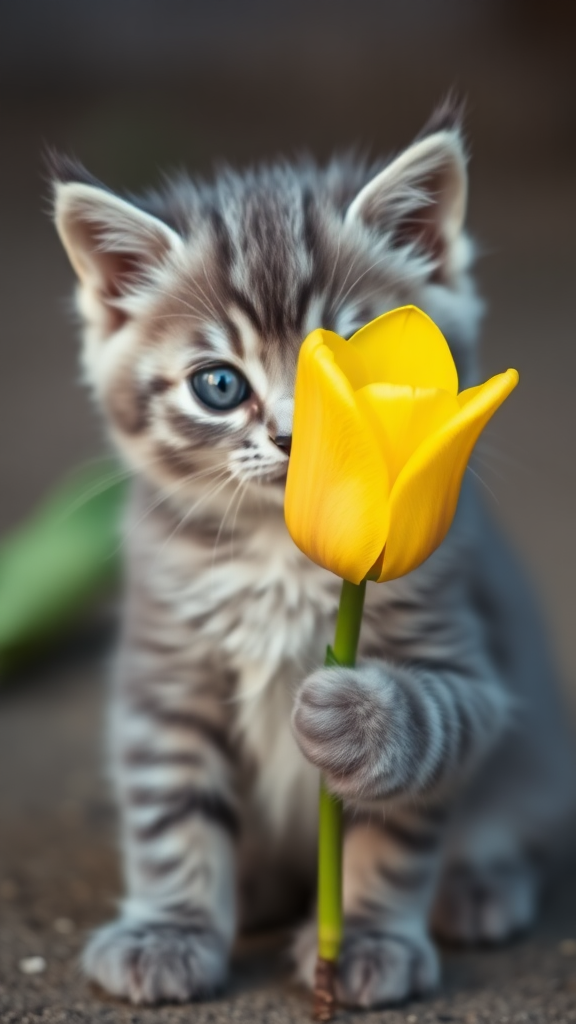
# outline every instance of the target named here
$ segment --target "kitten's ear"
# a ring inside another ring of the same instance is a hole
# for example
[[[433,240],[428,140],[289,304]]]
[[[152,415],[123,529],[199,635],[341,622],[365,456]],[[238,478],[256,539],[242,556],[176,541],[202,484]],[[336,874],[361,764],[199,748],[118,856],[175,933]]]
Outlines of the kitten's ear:
[[[467,188],[466,160],[461,136],[458,128],[437,131],[417,141],[392,162],[363,188],[347,209],[345,224],[359,222],[378,234],[387,235],[392,245],[399,248],[410,246],[431,261],[433,275],[441,279],[449,278],[452,267],[455,243],[461,231],[465,216]]]
[[[169,254],[177,252],[182,246],[181,237],[163,222],[97,185],[71,181],[57,181],[54,186],[54,213],[56,226],[62,242],[80,282],[82,306],[90,305],[92,317],[97,313],[104,331],[110,333],[119,328],[129,317],[129,304],[124,300],[142,283],[146,281],[153,269],[161,264]]]

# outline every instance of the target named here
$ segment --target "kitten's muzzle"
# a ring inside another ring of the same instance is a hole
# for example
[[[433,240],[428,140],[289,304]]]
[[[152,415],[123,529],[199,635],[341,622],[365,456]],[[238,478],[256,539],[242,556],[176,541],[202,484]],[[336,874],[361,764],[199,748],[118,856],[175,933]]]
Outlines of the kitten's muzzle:
[[[292,435],[278,435],[275,437],[271,438],[274,444],[283,451],[289,456],[290,454],[292,442]]]

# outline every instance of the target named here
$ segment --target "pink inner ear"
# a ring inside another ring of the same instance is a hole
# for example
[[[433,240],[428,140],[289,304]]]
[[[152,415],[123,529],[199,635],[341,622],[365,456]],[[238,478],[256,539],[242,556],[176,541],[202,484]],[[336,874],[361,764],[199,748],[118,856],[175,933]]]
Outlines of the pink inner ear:
[[[174,243],[175,234],[159,221],[128,203],[103,191],[80,184],[60,186],[56,202],[56,218],[58,229],[73,266],[85,291],[92,294],[100,304],[100,320],[105,330],[112,332],[123,326],[130,314],[122,308],[122,300],[145,281],[147,269],[161,262]]]
[[[444,193],[446,169],[440,168],[434,173],[421,178],[418,182],[418,188],[431,200],[429,204],[424,204],[401,218],[393,232],[393,245],[400,247],[415,243],[418,249],[430,257],[437,265],[431,275],[430,280],[435,283],[446,283],[447,276],[445,262],[447,247],[447,241],[442,230],[442,219],[439,204]]]
[[[140,274],[142,267],[142,257],[129,253],[110,252],[99,256],[102,278],[102,282],[99,291],[103,302],[106,306],[108,326],[111,331],[120,329],[126,322],[128,318],[127,314],[115,304],[114,300],[122,297]]]
[[[418,250],[423,252],[433,260],[436,265],[430,275],[429,281],[440,284],[447,283],[447,278],[445,262],[446,243],[439,229],[439,225],[434,220],[426,216],[426,211],[422,210],[414,213],[412,217],[404,220],[393,234],[393,244],[398,247],[406,246],[412,243],[416,243]]]

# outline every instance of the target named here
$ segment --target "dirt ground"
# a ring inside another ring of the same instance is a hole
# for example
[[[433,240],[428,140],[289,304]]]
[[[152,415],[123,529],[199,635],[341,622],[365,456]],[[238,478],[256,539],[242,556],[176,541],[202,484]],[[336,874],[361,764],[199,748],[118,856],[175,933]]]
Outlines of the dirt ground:
[[[79,972],[79,955],[87,930],[113,914],[119,891],[119,871],[114,839],[114,813],[101,767],[100,738],[106,672],[102,657],[67,655],[35,675],[18,681],[0,694],[0,1021],[4,1024],[80,1024],[94,1021],[121,1024],[172,1024],[183,1020],[203,1024],[231,1021],[248,1024],[293,1024],[310,1020],[308,995],[291,983],[285,952],[288,934],[246,938],[237,945],[230,984],[222,996],[202,1005],[145,1009],[129,1007],[90,987]],[[535,934],[504,950],[475,952],[445,951],[443,987],[435,999],[376,1013],[341,1013],[340,1019],[351,1022],[386,1020],[387,1024],[431,1022],[501,1022],[576,1022],[576,872],[569,877],[556,879]],[[25,973],[34,963],[41,956],[46,964],[40,973]]]

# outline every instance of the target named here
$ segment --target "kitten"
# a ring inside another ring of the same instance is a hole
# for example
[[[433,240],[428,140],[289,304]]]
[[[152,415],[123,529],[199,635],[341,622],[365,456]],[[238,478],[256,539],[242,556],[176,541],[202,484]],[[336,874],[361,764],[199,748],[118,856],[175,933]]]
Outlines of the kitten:
[[[110,719],[111,755],[118,798],[127,893],[118,919],[94,933],[84,955],[85,972],[111,992],[141,1004],[206,996],[225,982],[230,947],[239,926],[287,915],[314,881],[318,771],[345,801],[345,938],[339,964],[339,998],[352,1005],[379,1006],[431,991],[439,980],[438,956],[429,931],[463,942],[501,941],[532,923],[541,881],[541,864],[572,801],[571,751],[553,689],[553,675],[522,575],[467,480],[453,527],[441,549],[410,577],[368,589],[358,668],[319,668],[333,632],[340,581],[302,556],[286,533],[282,507],[291,430],[295,368],[301,340],[318,325],[348,337],[365,322],[394,307],[412,302],[428,312],[449,339],[463,388],[475,382],[476,335],[482,308],[469,273],[474,250],[463,229],[466,200],[466,162],[458,119],[446,108],[406,152],[381,165],[337,159],[321,170],[311,162],[281,163],[240,174],[224,170],[211,185],[180,179],[141,200],[121,199],[68,160],[54,161],[56,228],[79,278],[78,307],[83,323],[83,369],[119,451],[135,476],[125,527],[126,601]],[[310,985],[316,956],[313,921],[294,944],[299,976]]]

